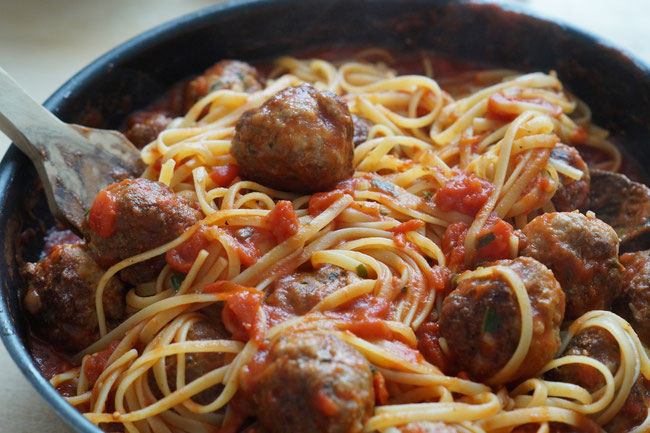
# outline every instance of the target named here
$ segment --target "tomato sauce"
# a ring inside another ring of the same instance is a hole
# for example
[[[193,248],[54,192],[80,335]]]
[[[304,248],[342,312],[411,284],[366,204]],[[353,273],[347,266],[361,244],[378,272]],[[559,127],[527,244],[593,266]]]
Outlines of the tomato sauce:
[[[413,219],[399,225],[391,230],[394,233],[393,238],[394,243],[400,248],[405,248],[407,245],[406,237],[406,233],[416,230],[425,225],[423,221],[417,219]]]
[[[222,166],[218,166],[213,168],[209,175],[210,179],[219,187],[227,187],[231,185],[234,179],[238,176],[240,171],[238,165],[229,163]]]
[[[253,340],[260,345],[264,338],[265,331],[260,314],[263,293],[257,290],[237,285],[227,281],[220,281],[204,287],[204,293],[220,293],[224,296],[226,303],[222,313],[222,320],[227,330],[232,333],[233,339],[243,341]]]
[[[266,222],[277,243],[280,243],[297,233],[299,228],[299,221],[291,202],[286,200],[281,200],[276,203],[275,207],[266,217]]]
[[[462,171],[447,182],[434,196],[434,202],[437,208],[444,212],[455,211],[467,215],[472,216],[476,215],[486,202],[494,190],[494,186],[489,182],[473,174]]]
[[[511,258],[511,254],[510,239],[515,235],[515,230],[510,224],[493,214],[488,219],[476,239],[476,249],[475,262],[478,263],[503,259]],[[453,272],[459,272],[466,269],[464,262],[465,258],[465,249],[464,245],[469,225],[463,222],[457,222],[447,227],[442,242],[442,250],[447,260],[447,265]]]
[[[100,191],[96,197],[90,210],[88,216],[88,223],[91,229],[95,231],[100,236],[104,238],[110,237],[115,232],[115,220],[117,213],[117,201],[114,195],[110,193],[110,188]]]
[[[205,235],[206,226],[200,226],[190,238],[181,244],[167,251],[166,256],[166,262],[175,270],[186,274],[190,271],[191,267],[199,253],[203,249],[208,245],[208,240]]]

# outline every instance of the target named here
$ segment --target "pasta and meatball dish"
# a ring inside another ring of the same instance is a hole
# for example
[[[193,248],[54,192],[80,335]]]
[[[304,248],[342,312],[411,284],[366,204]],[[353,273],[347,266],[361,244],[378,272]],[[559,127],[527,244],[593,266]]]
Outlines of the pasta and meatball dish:
[[[386,51],[366,48],[345,60],[284,57],[258,67],[236,60],[221,60],[199,76],[180,84],[148,110],[134,114],[126,124],[127,135],[139,148],[146,167],[140,178],[127,179],[100,191],[88,212],[82,238],[63,230],[49,231],[41,259],[24,265],[24,308],[32,327],[31,351],[44,374],[67,401],[103,430],[136,433],[260,433],[649,432],[650,364],[645,348],[650,344],[650,240],[646,230],[650,190],[617,171],[627,163],[603,129],[591,123],[590,107],[566,90],[554,72],[519,73],[500,69],[463,69],[446,60],[426,55],[406,67]]]

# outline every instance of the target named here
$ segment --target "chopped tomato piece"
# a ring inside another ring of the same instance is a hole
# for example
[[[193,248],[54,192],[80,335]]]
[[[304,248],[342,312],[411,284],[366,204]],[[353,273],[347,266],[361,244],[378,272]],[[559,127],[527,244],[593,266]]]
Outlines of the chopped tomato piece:
[[[423,221],[417,219],[413,219],[406,222],[400,224],[391,230],[394,234],[393,239],[394,243],[400,248],[405,248],[407,244],[406,241],[406,232],[414,231],[425,225]]]
[[[494,190],[494,186],[489,182],[471,173],[462,172],[449,180],[434,196],[434,202],[437,208],[444,212],[455,211],[472,216],[476,215],[488,199]]]
[[[317,216],[346,194],[353,195],[356,185],[361,178],[353,178],[341,182],[331,191],[313,194],[308,205],[308,212],[312,217]]]
[[[208,245],[208,241],[204,233],[207,226],[200,226],[190,238],[178,246],[167,251],[166,256],[166,262],[175,270],[186,274],[190,271],[191,267],[199,253],[203,249]]]
[[[90,210],[88,217],[88,223],[91,229],[95,231],[100,237],[107,238],[111,236],[115,230],[115,220],[117,212],[117,201],[114,195],[110,191],[110,186],[109,188],[101,190],[97,195]]]
[[[234,179],[238,176],[240,171],[238,165],[228,163],[222,166],[214,167],[214,169],[210,172],[209,176],[214,183],[219,187],[226,187],[230,185]]]
[[[438,322],[425,322],[416,330],[416,335],[418,342],[418,348],[426,360],[440,369],[444,373],[449,373],[449,363],[442,350],[439,344],[440,332],[440,328]]]
[[[86,377],[91,384],[94,384],[104,370],[107,362],[110,357],[119,344],[121,340],[115,340],[108,345],[105,349],[92,355],[86,360],[84,372]]]
[[[252,288],[245,287],[226,281],[219,281],[209,285],[204,288],[204,293],[221,293],[226,300],[226,304],[222,312],[222,318],[224,325],[228,331],[232,333],[233,339],[241,341],[253,340],[259,344],[263,342],[265,330],[263,328],[261,314],[261,305],[263,297],[263,293]]]
[[[260,230],[254,227],[246,227],[242,228],[220,228],[226,234],[225,239],[228,244],[236,251],[241,262],[245,266],[252,266],[261,256],[261,252],[256,243],[261,240],[261,235]]]
[[[373,378],[373,383],[375,392],[376,402],[377,405],[386,405],[388,402],[389,394],[386,387],[386,383],[385,378],[382,373],[378,371],[374,371]]]
[[[510,239],[515,235],[514,228],[508,223],[492,214],[488,219],[476,239],[476,252],[475,259],[476,263],[511,258],[511,254]],[[464,244],[469,226],[461,221],[448,226],[442,241],[442,250],[447,259],[447,265],[452,271],[457,272],[464,270],[464,265],[465,249]]]
[[[273,235],[279,244],[296,233],[299,228],[299,221],[290,201],[284,200],[280,200],[276,205],[272,211],[266,216],[266,221]]]

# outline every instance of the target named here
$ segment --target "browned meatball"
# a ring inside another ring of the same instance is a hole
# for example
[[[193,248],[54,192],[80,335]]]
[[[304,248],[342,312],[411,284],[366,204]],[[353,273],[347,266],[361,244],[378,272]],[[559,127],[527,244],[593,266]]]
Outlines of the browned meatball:
[[[137,113],[130,118],[127,128],[126,136],[136,147],[141,148],[157,138],[158,135],[168,126],[172,119],[166,113],[158,111],[146,111]]]
[[[95,289],[104,272],[94,261],[83,244],[62,244],[54,247],[48,257],[36,263],[28,263],[24,270],[28,284],[24,304],[25,308],[32,318],[35,331],[47,341],[58,348],[71,353],[80,351],[99,339],[99,332],[95,304]],[[125,315],[124,287],[117,278],[112,278],[105,287],[103,295],[104,312],[109,325],[118,324]]]
[[[234,354],[224,353],[217,353],[202,352],[198,353],[187,353],[185,356],[185,383],[187,384],[196,379],[216,369],[228,364],[234,358]],[[205,321],[201,321],[194,324],[187,332],[186,340],[197,341],[227,339],[231,339],[231,335],[225,329],[220,322],[216,323],[212,323]],[[221,391],[223,386],[218,385],[207,389],[192,397],[194,401],[200,404],[207,404],[216,399]],[[176,390],[177,356],[171,356],[166,359],[167,378],[171,391]]]
[[[271,293],[266,300],[267,304],[281,309],[295,315],[302,315],[307,313],[324,298],[345,286],[360,280],[356,274],[331,265],[326,265],[313,272],[296,272],[277,281],[274,285]]]
[[[650,345],[650,250],[640,252],[623,254],[620,258],[620,261],[625,268],[623,288],[623,293],[614,303],[614,311],[628,321],[632,326],[640,338],[646,345]]]
[[[574,319],[591,310],[602,309],[609,309],[612,301],[620,293],[622,285],[622,268],[618,260],[618,237],[612,228],[600,220],[576,212],[568,213],[546,213],[533,219],[523,230],[526,240],[525,245],[521,251],[522,255],[533,257],[551,269],[566,295],[566,319]]]
[[[355,147],[366,141],[367,139],[370,128],[372,128],[373,124],[372,122],[364,117],[352,113],[353,127],[354,125],[354,132],[353,143]]]
[[[604,170],[593,169],[591,173],[591,184],[589,198],[589,209],[595,212],[597,217],[613,227],[621,241],[620,252],[632,252],[650,248],[650,189],[645,185],[632,181],[624,175]]]
[[[286,335],[275,342],[270,350],[268,364],[262,373],[253,395],[257,407],[259,422],[272,433],[298,432],[305,433],[355,433],[361,431],[365,420],[372,414],[375,399],[372,375],[368,361],[352,346],[333,336],[316,333],[299,333]]]
[[[421,422],[413,422],[403,426],[398,427],[399,432],[404,433],[459,433],[459,431],[453,424],[449,424],[442,422],[432,422],[425,421]]]
[[[225,89],[241,92],[254,92],[262,89],[262,80],[258,71],[252,66],[245,62],[234,60],[223,60],[210,67],[201,75],[193,80],[187,85],[185,93],[185,111],[189,110],[197,101],[211,92],[216,90]]]
[[[573,179],[560,173],[559,176],[559,184],[555,194],[552,199],[553,204],[558,211],[566,211],[579,210],[584,208],[588,205],[588,201],[590,182],[590,175],[588,167],[576,149],[564,144],[557,144],[555,148],[551,151],[551,158],[562,162],[583,172],[582,178],[578,180]]]
[[[593,327],[583,330],[571,340],[563,355],[580,355],[590,357],[602,362],[614,375],[620,366],[620,350],[617,342],[609,332],[602,328]],[[650,393],[647,381],[640,375],[633,386],[628,397],[620,411],[603,427],[609,433],[625,433],[645,420],[650,402]],[[550,379],[580,385],[592,393],[602,387],[606,382],[603,377],[595,368],[582,364],[568,364],[546,374]]]
[[[110,266],[122,260],[144,252],[159,246],[176,238],[192,225],[201,219],[201,213],[193,207],[191,203],[178,196],[168,187],[161,183],[140,178],[127,180],[109,187],[99,193],[90,211],[84,234],[89,242],[89,248],[96,261],[102,266]],[[129,267],[120,272],[120,278],[131,285],[153,280],[166,264],[164,254]]]
[[[482,380],[491,378],[503,368],[513,355],[520,339],[521,331],[521,313],[514,291],[499,273],[487,277],[463,279],[443,302],[441,311],[440,330],[449,348],[457,358],[462,367],[475,379]],[[533,334],[529,350],[519,369],[506,380],[508,382],[531,376],[552,358],[560,346],[559,330],[563,319],[564,307],[564,295],[560,286],[549,269],[535,260],[527,257],[521,257],[513,260],[502,260],[490,264],[505,266],[513,270],[521,279],[526,288],[530,300],[533,316]]]
[[[244,177],[277,189],[300,192],[315,192],[328,190],[353,174],[353,127],[351,115],[345,102],[331,92],[319,92],[307,84],[297,87],[290,87],[277,93],[258,109],[244,113],[237,124],[232,146],[232,153],[238,162]]]

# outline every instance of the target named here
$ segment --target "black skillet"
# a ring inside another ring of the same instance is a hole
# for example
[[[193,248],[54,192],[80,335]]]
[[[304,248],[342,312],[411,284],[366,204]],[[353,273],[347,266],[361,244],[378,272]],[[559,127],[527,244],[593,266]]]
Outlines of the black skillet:
[[[556,70],[562,82],[592,107],[595,123],[611,130],[641,167],[650,167],[650,152],[645,150],[650,138],[650,70],[625,54],[592,37],[567,26],[490,4],[436,0],[247,0],[226,3],[179,18],[136,37],[100,57],[68,81],[46,101],[45,106],[66,122],[101,128],[118,129],[129,113],[145,106],[173,84],[204,69],[219,59],[228,58],[259,60],[320,46],[373,44],[400,50],[424,48],[465,60],[522,70]],[[38,192],[37,176],[27,157],[12,145],[0,165],[0,225],[3,229],[1,240],[5,258],[0,264],[0,332],[8,351],[31,383],[65,421],[78,432],[100,432],[65,402],[38,372],[25,348],[27,329],[19,301],[22,285],[18,270],[21,255],[33,261],[39,248],[37,235],[26,244],[20,234],[28,223],[28,211],[41,218],[46,226],[53,223],[42,194]]]

